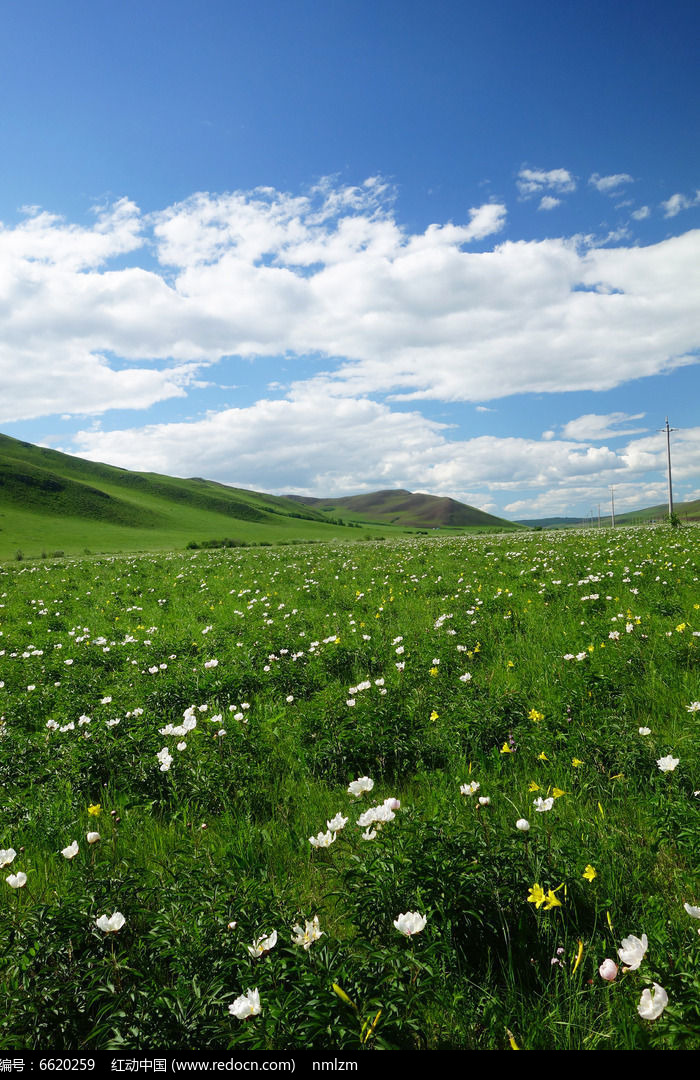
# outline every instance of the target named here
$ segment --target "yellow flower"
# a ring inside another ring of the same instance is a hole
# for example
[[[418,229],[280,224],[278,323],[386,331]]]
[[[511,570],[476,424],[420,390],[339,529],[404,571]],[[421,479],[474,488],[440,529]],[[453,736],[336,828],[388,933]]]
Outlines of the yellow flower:
[[[592,644],[588,646],[587,649],[589,652],[590,653],[594,652],[594,644],[593,646]]]
[[[538,760],[547,761],[549,760],[543,751],[538,756]]]
[[[676,632],[682,633],[686,628],[686,624],[682,623],[678,625],[677,624],[676,628]]]
[[[512,1050],[521,1050],[517,1043],[513,1034],[509,1029],[506,1029],[507,1034],[509,1039],[509,1043]]]
[[[529,890],[528,902],[535,903],[537,910],[545,902],[546,896],[541,886],[536,882]]]
[[[533,708],[528,712],[528,718],[535,722],[539,722],[544,718],[544,714]]]
[[[562,906],[560,901],[558,900],[553,891],[550,889],[547,894],[544,907],[544,911],[550,910],[556,906]]]
[[[585,868],[583,873],[583,877],[589,881],[592,882],[597,875],[597,873],[595,869],[592,865],[588,864]]]
[[[572,766],[575,767],[580,767],[585,762],[575,757],[572,760]]]
[[[432,721],[436,721],[434,720],[438,719],[439,715],[437,711],[433,710],[430,715],[430,720]]]
[[[430,672],[430,676],[435,677],[438,675],[438,668],[436,667],[431,667]]]
[[[579,938],[578,949],[574,964],[572,971],[572,974],[575,973],[581,961],[583,953],[583,941]]]
[[[513,661],[509,660],[506,665],[509,668],[513,668],[514,666],[514,665]]]
[[[534,792],[540,790],[539,786],[536,782],[532,781],[531,781],[529,785],[528,790],[530,792]]]
[[[504,742],[504,743],[500,751],[501,754],[509,754],[513,752],[508,743]]]
[[[88,807],[88,814],[92,816],[98,816],[101,812],[101,804],[93,804]]]
[[[561,789],[555,786],[552,790],[552,794],[554,798],[559,798],[567,793]]]

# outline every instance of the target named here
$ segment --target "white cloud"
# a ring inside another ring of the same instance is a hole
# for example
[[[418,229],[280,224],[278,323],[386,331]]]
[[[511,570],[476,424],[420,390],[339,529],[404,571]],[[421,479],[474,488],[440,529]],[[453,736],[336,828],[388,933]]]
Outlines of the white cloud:
[[[649,217],[651,213],[651,211],[649,207],[645,205],[632,212],[631,215],[635,220],[643,220]]]
[[[669,218],[674,217],[682,211],[700,204],[700,189],[698,189],[694,196],[689,196],[679,193],[674,194],[667,200],[660,204],[664,211],[664,217]]]
[[[550,210],[555,208],[561,204],[561,200],[552,196],[546,195],[541,198],[538,208],[540,210]]]
[[[604,176],[594,173],[589,179],[588,183],[593,186],[602,193],[612,194],[616,193],[621,186],[634,182],[634,178],[630,175],[625,173]]]
[[[621,383],[696,362],[700,338],[700,316],[697,303],[700,230],[644,247],[604,247],[576,237],[484,244],[503,228],[507,208],[497,202],[470,209],[466,224],[432,224],[422,233],[409,234],[395,220],[391,191],[376,177],[357,187],[335,187],[327,180],[302,197],[267,189],[221,195],[200,194],[145,219],[127,199],[101,211],[91,229],[72,225],[40,212],[15,228],[0,229],[0,372],[3,422],[56,413],[100,413],[112,408],[142,408],[183,393],[201,376],[201,370],[227,357],[286,356],[293,387],[295,356],[325,356],[326,373],[315,377],[319,390],[347,397],[384,393],[400,398],[483,402],[518,393],[609,389]],[[160,264],[110,269],[108,260],[149,244]],[[551,186],[575,183],[565,169],[541,174]],[[530,184],[543,184],[538,170],[526,170]],[[240,382],[235,371],[221,382]]]
[[[646,428],[634,427],[630,428],[626,427],[620,428],[619,425],[625,425],[632,421],[643,419],[646,413],[628,414],[621,412],[615,412],[608,414],[585,414],[569,422],[562,427],[562,438],[585,442],[616,438],[638,434],[646,431]]]
[[[522,198],[528,198],[540,193],[547,189],[561,194],[570,193],[576,190],[576,180],[568,170],[562,168],[550,170],[533,169],[523,166],[518,173],[517,186]]]

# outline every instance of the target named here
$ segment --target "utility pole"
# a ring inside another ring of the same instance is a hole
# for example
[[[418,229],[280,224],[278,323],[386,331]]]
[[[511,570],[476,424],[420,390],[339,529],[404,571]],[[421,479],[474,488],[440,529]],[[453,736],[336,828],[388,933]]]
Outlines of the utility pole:
[[[598,503],[598,528],[602,527],[601,526],[600,506],[600,503]]]
[[[611,498],[611,527],[614,528],[615,526],[615,521],[614,498],[614,486],[610,486]]]
[[[673,516],[673,505],[672,484],[671,467],[670,444],[670,432],[678,429],[669,427],[668,417],[666,417],[665,427],[657,430],[666,432],[667,453],[668,487],[668,509],[669,517]]]

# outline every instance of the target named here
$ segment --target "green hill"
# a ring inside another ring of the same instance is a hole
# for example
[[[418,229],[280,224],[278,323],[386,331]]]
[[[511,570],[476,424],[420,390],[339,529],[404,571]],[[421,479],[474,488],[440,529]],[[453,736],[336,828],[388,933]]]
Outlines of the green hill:
[[[340,514],[348,520],[423,528],[469,528],[478,527],[517,528],[517,525],[450,498],[412,492],[402,489],[390,489],[367,494],[346,497],[323,499],[289,495],[293,500],[326,513]]]

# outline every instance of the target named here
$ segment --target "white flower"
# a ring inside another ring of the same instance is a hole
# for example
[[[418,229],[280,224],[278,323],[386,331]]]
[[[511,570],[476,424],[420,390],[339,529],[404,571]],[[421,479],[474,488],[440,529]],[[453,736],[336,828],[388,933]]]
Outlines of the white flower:
[[[667,772],[674,771],[678,764],[680,759],[673,758],[670,754],[657,760],[658,768],[663,772]]]
[[[373,840],[377,835],[377,830],[368,828],[362,833],[362,839],[368,841]]]
[[[96,924],[104,933],[114,933],[119,931],[124,925],[126,921],[122,913],[118,912],[114,912],[110,917],[104,915],[96,919]]]
[[[648,947],[648,940],[646,934],[642,934],[641,940],[635,936],[631,935],[621,941],[622,947],[618,950],[618,954],[623,963],[627,966],[629,970],[637,970],[643,959]]]
[[[13,847],[9,849],[4,849],[0,850],[0,868],[1,868],[12,863],[17,854]]]
[[[332,819],[327,821],[327,828],[333,832],[337,832],[343,829],[348,822],[348,818],[339,813]]]
[[[157,757],[160,762],[161,762],[160,771],[169,771],[173,759],[166,746],[158,752]]]
[[[87,842],[90,844],[93,844],[97,842],[101,839],[99,832],[88,832],[86,835]]]
[[[247,947],[249,953],[253,958],[257,958],[270,951],[277,944],[277,932],[275,930],[267,937],[264,935],[254,940],[253,945]]]
[[[304,930],[300,925],[293,926],[293,931],[296,936],[292,936],[293,943],[302,946],[307,952],[312,943],[320,939],[324,932],[320,931],[318,915],[316,915],[312,921],[306,921]]]
[[[640,735],[645,736],[649,736],[647,735],[651,734],[651,729],[647,727],[640,727],[638,730]]]
[[[27,875],[23,872],[19,871],[16,875],[9,875],[6,879],[7,883],[13,888],[20,888],[26,885],[27,879]]]
[[[527,832],[530,828],[530,822],[526,819],[522,818],[517,820],[516,824],[516,828],[521,831]]]
[[[237,998],[229,1007],[230,1014],[242,1020],[252,1016],[260,1014],[261,1008],[259,993],[257,988],[252,990],[248,989],[245,994]]]
[[[426,924],[427,918],[417,912],[407,912],[399,915],[394,921],[394,925],[398,931],[408,937],[412,936],[422,931]]]
[[[324,848],[329,847],[336,839],[337,833],[329,831],[326,833],[319,832],[315,837],[310,837],[309,841],[312,846],[316,848]]]
[[[374,781],[368,777],[364,776],[350,783],[347,790],[349,794],[359,797],[365,792],[368,792],[372,790],[374,786]]]
[[[79,847],[78,842],[74,840],[68,847],[62,849],[61,853],[65,858],[69,860],[73,859],[77,855],[79,851]]]
[[[217,667],[219,662],[218,659],[212,659],[205,662],[204,667],[208,669]]]
[[[666,992],[658,983],[653,982],[653,995],[649,989],[645,989],[642,993],[640,1002],[637,1010],[640,1016],[644,1019],[652,1021],[656,1019],[661,1015],[668,1003],[668,996]]]
[[[696,701],[691,703],[691,704],[685,708],[689,712],[695,712],[700,711],[700,701]]]
[[[462,785],[460,787],[460,794],[467,796],[472,796],[480,787],[480,783],[473,781],[471,783]]]
[[[479,805],[484,806],[489,806],[491,801],[489,797],[479,797]]]
[[[545,798],[539,797],[532,802],[537,812],[545,812],[551,810],[554,803],[554,797]]]
[[[618,966],[612,959],[606,958],[599,968],[599,974],[605,981],[612,982],[616,977],[618,973]]]
[[[691,905],[687,903],[684,903],[684,908],[688,915],[693,918],[700,919],[700,907]]]

